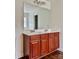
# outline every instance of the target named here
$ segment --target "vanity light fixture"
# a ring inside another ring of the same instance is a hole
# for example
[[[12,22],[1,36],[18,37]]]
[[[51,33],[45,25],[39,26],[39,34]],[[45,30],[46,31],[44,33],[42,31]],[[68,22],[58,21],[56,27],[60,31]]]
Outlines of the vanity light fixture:
[[[33,0],[34,4],[39,5],[45,5],[46,4],[45,0],[34,0],[34,2]]]

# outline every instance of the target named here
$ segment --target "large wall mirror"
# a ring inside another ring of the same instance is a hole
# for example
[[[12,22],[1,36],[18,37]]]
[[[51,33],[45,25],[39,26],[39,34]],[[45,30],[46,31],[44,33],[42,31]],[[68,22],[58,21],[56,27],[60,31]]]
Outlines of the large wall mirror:
[[[32,30],[37,29],[41,29],[50,28],[51,24],[51,11],[47,9],[41,8],[37,6],[32,5],[30,4],[24,3],[24,29],[26,30],[30,30],[34,29]]]

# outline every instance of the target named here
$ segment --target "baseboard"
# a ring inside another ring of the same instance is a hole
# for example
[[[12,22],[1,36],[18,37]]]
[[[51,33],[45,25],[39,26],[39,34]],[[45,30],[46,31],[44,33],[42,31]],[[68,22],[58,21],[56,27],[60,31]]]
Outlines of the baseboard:
[[[58,50],[62,52],[63,52],[63,49],[59,48],[60,49],[56,49]]]
[[[24,56],[19,58],[17,59],[29,59],[29,56]]]

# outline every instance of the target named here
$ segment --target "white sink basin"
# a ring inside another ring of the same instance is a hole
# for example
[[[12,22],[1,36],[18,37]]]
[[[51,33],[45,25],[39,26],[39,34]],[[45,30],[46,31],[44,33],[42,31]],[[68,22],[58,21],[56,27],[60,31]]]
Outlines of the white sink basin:
[[[34,30],[28,31],[24,31],[25,34],[30,35],[35,35],[39,34],[50,33],[51,31],[51,29],[37,29],[39,30]]]
[[[50,29],[39,29],[34,31],[38,33],[39,32],[40,33],[44,32],[48,32],[52,30]]]

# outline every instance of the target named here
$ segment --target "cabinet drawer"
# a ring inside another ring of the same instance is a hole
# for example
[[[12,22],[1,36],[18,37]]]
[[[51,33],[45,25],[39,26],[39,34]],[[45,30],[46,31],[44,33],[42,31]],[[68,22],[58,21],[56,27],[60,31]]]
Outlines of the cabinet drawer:
[[[35,39],[37,40],[32,40],[30,41],[34,43],[32,44],[34,44],[41,41],[39,40]]]
[[[55,36],[59,36],[59,32],[55,32],[54,35]]]
[[[34,35],[32,36],[31,37],[31,41],[40,40],[40,35]]]
[[[54,38],[54,33],[50,33],[49,36],[49,38]]]
[[[42,34],[41,37],[43,39],[48,39],[48,34]]]

